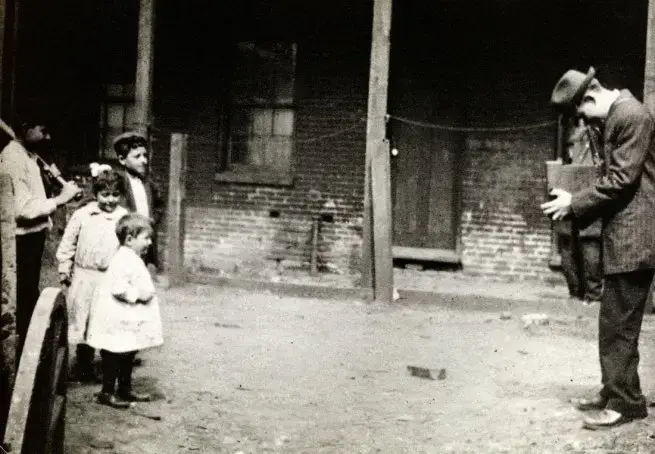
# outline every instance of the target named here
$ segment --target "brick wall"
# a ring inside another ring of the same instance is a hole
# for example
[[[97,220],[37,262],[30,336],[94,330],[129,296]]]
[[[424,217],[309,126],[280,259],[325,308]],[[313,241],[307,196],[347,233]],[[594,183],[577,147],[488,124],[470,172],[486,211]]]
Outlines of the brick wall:
[[[319,264],[333,271],[356,274],[360,268],[363,200],[365,147],[366,75],[347,77],[324,73],[313,66],[303,73],[296,113],[296,148],[293,156],[294,182],[292,186],[274,186],[216,182],[215,177],[219,162],[217,101],[201,96],[191,98],[179,113],[165,105],[160,105],[159,122],[163,131],[159,134],[152,169],[164,176],[168,171],[166,160],[169,132],[175,129],[171,124],[182,124],[177,117],[187,115],[189,135],[185,253],[185,263],[191,268],[227,272],[256,270],[282,260],[293,266],[307,266],[311,253],[312,224],[315,218],[321,218],[318,242]]]
[[[548,268],[551,247],[550,222],[537,208],[545,198],[546,186],[544,161],[552,158],[552,129],[521,134],[503,135],[478,134],[469,136],[465,143],[466,147],[462,178],[462,209],[461,226],[463,253],[462,260],[464,270],[468,273],[517,278],[555,279],[556,275]]]
[[[316,71],[305,71],[297,109],[297,143],[294,155],[295,181],[292,187],[222,183],[214,179],[218,164],[218,119],[215,101],[201,96],[190,99],[181,111],[186,115],[189,140],[185,250],[185,263],[192,269],[244,273],[268,268],[281,259],[294,266],[305,265],[310,261],[312,222],[317,217],[326,214],[332,215],[332,222],[321,222],[319,241],[319,261],[333,270],[354,274],[360,272],[362,231],[365,143],[366,71],[348,77]],[[537,209],[545,194],[545,160],[552,158],[554,129],[548,127],[516,133],[474,133],[466,137],[460,170],[462,191],[461,226],[463,272],[497,277],[554,279],[558,276],[547,267],[550,250],[550,223]],[[159,135],[152,165],[162,183],[166,184],[168,135],[167,131]],[[515,108],[514,124],[525,124],[538,120]],[[544,114],[534,107],[533,113]]]
[[[164,184],[167,177],[168,134],[176,130],[189,132],[185,240],[185,264],[192,269],[245,273],[269,268],[281,260],[292,266],[306,266],[310,259],[313,219],[330,214],[331,222],[322,221],[319,238],[319,261],[331,269],[355,275],[360,272],[362,237],[365,141],[368,74],[367,42],[343,43],[308,50],[309,43],[299,43],[296,130],[296,147],[293,156],[295,181],[290,187],[217,182],[214,177],[219,168],[219,102],[212,84],[218,69],[190,71],[193,83],[161,83],[156,106],[157,124],[160,130],[152,166]],[[547,267],[550,253],[550,224],[537,208],[545,196],[545,160],[553,158],[555,128],[542,128],[518,132],[474,133],[466,137],[461,155],[461,233],[463,272],[499,277],[552,279],[558,276]],[[504,80],[505,72],[493,80],[468,86],[469,92],[453,99],[453,103],[467,105],[469,124],[506,125],[528,124],[552,119],[544,100],[544,89],[536,90],[528,73]],[[518,79],[523,80],[521,88],[511,84]]]

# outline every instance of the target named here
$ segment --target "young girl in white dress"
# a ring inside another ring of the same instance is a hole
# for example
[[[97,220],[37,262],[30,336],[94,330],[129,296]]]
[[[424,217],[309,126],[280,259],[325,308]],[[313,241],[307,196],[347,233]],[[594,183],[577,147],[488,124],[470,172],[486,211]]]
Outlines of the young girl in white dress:
[[[116,228],[116,234],[121,245],[111,261],[104,277],[98,288],[92,307],[87,336],[87,341],[90,346],[101,350],[103,379],[102,389],[98,396],[98,402],[116,408],[128,408],[131,402],[150,401],[150,395],[132,392],[132,376],[135,354],[140,350],[159,346],[163,344],[162,327],[158,302],[153,281],[143,259],[152,243],[153,228],[149,219],[137,213],[130,213],[120,219]]]
[[[110,260],[119,248],[119,242],[115,232],[118,220],[129,212],[118,204],[124,193],[123,179],[110,168],[105,168],[92,178],[92,190],[95,200],[77,209],[69,220],[56,253],[56,258],[59,263],[58,269],[60,282],[64,288],[68,286],[67,301],[69,320],[68,336],[69,344],[77,345],[75,375],[78,380],[86,382],[97,381],[93,367],[94,349],[86,345],[86,334],[91,304],[98,286],[109,264]]]

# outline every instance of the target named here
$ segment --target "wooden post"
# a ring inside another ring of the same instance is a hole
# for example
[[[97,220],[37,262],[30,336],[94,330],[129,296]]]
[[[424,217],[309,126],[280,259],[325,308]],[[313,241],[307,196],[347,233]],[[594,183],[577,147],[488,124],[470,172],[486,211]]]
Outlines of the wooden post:
[[[152,87],[154,56],[154,37],[155,15],[155,0],[140,0],[138,29],[137,58],[135,84],[135,129],[148,137],[151,125],[152,107]]]
[[[644,104],[651,113],[655,113],[655,0],[649,0],[648,5],[647,32],[646,52],[645,61],[644,92]]]
[[[4,384],[0,379],[0,420],[4,415],[4,411],[8,409],[3,406],[9,403],[5,398],[9,397],[14,384],[17,362],[17,348],[18,342],[16,326],[16,251],[14,201],[13,188],[10,175],[0,173],[0,249],[1,264],[0,272],[1,276],[0,313],[0,376],[6,376]],[[3,394],[8,391],[8,395]]]
[[[167,246],[168,252],[167,257],[169,285],[174,286],[183,285],[186,280],[186,274],[184,266],[184,206],[185,192],[186,158],[188,135],[179,133],[171,134],[168,211]]]
[[[364,228],[364,281],[372,282],[374,299],[383,302],[393,302],[393,270],[391,240],[391,207],[390,168],[388,144],[385,140],[388,88],[392,0],[374,0],[369,86],[366,155],[366,170]]]

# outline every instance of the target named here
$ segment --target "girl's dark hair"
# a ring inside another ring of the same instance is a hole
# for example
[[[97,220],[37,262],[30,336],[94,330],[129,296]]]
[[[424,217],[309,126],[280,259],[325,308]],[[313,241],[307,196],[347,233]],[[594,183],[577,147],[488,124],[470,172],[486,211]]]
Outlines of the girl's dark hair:
[[[127,240],[128,235],[134,237],[145,231],[152,233],[153,229],[152,221],[148,218],[138,213],[130,213],[119,219],[116,229],[116,234],[121,245],[124,245],[126,238]]]
[[[106,170],[101,172],[95,177],[92,180],[92,193],[95,195],[104,190],[115,191],[119,192],[121,194],[125,193],[124,181],[118,173],[113,170]]]

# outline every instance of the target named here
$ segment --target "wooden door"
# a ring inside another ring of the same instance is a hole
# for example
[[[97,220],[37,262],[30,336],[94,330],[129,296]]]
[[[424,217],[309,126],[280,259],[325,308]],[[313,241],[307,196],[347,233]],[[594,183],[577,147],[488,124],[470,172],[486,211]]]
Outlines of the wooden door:
[[[459,262],[458,232],[459,222],[459,206],[457,168],[460,163],[457,150],[461,147],[460,135],[456,132],[407,123],[400,120],[393,120],[391,125],[392,167],[393,245],[394,258],[452,262]],[[395,86],[391,113],[395,115],[432,124],[438,123],[451,124],[453,115],[441,105],[437,104],[434,87],[407,80]]]

